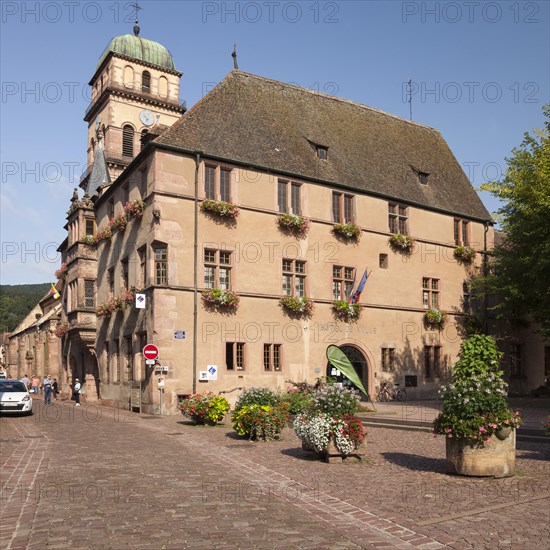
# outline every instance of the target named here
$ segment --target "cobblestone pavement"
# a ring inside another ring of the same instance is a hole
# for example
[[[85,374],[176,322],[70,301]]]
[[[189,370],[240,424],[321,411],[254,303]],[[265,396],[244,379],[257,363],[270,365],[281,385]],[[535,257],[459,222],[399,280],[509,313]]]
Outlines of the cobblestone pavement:
[[[446,474],[444,440],[427,433],[369,428],[367,463],[326,465],[305,452],[291,430],[286,428],[281,441],[257,444],[236,437],[229,426],[193,427],[181,417],[154,417],[90,405],[76,408],[67,403],[45,407],[37,400],[33,417],[0,418],[1,460],[0,549],[116,549],[120,548],[175,549],[357,549],[412,548],[429,549],[550,549],[550,465],[548,444],[518,442],[518,476],[501,480],[464,478]]]

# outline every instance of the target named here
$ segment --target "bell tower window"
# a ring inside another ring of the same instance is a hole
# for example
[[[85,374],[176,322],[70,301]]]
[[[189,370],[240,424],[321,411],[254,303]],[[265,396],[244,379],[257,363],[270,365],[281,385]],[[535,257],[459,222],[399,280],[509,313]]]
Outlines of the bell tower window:
[[[122,153],[124,157],[133,157],[134,145],[134,131],[131,125],[126,125],[123,127],[122,146]]]
[[[150,93],[151,89],[150,90],[151,80],[151,76],[149,72],[147,71],[143,71],[142,76],[142,92]]]

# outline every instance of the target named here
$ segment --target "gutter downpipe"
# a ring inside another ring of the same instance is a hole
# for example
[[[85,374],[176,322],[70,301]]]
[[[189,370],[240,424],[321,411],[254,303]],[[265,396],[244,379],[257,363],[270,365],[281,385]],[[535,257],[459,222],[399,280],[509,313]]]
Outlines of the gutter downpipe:
[[[486,220],[484,223],[484,245],[483,268],[483,275],[485,282],[483,314],[483,325],[485,334],[488,335],[488,296],[486,284],[486,280],[488,275],[488,261],[487,240],[487,236],[489,229],[489,221]]]
[[[193,252],[194,256],[193,260],[194,264],[194,279],[193,288],[194,292],[193,309],[193,364],[192,366],[193,373],[192,390],[194,395],[197,390],[197,338],[198,316],[198,288],[197,286],[198,278],[198,196],[199,170],[201,153],[196,151],[195,158],[196,165],[195,168],[194,211],[194,235]]]

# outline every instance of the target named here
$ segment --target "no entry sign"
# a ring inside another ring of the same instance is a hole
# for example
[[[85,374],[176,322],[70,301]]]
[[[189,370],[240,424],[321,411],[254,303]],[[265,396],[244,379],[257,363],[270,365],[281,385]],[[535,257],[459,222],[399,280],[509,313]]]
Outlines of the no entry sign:
[[[151,344],[147,344],[143,349],[143,354],[146,359],[153,360],[157,358],[159,354],[159,350],[158,349],[155,345]]]

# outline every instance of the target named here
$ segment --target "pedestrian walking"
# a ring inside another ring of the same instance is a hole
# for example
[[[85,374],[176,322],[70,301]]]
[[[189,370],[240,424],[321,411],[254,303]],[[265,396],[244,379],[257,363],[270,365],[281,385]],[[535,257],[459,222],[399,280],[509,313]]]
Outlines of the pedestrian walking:
[[[33,375],[31,380],[32,388],[32,393],[36,395],[40,394],[39,393],[39,389],[40,381],[37,375]]]
[[[58,388],[58,383],[56,378],[54,378],[52,384],[52,393],[55,399],[57,400]]]
[[[26,373],[20,380],[23,384],[24,383],[27,389],[28,390],[30,386],[30,380],[27,375]]]
[[[74,399],[76,402],[75,406],[80,406],[80,396],[81,386],[80,382],[78,378],[76,378],[74,387],[73,391],[73,395]]]
[[[44,401],[46,405],[49,404],[51,405],[52,383],[52,381],[50,375],[48,374],[44,380],[43,382],[44,394]]]

